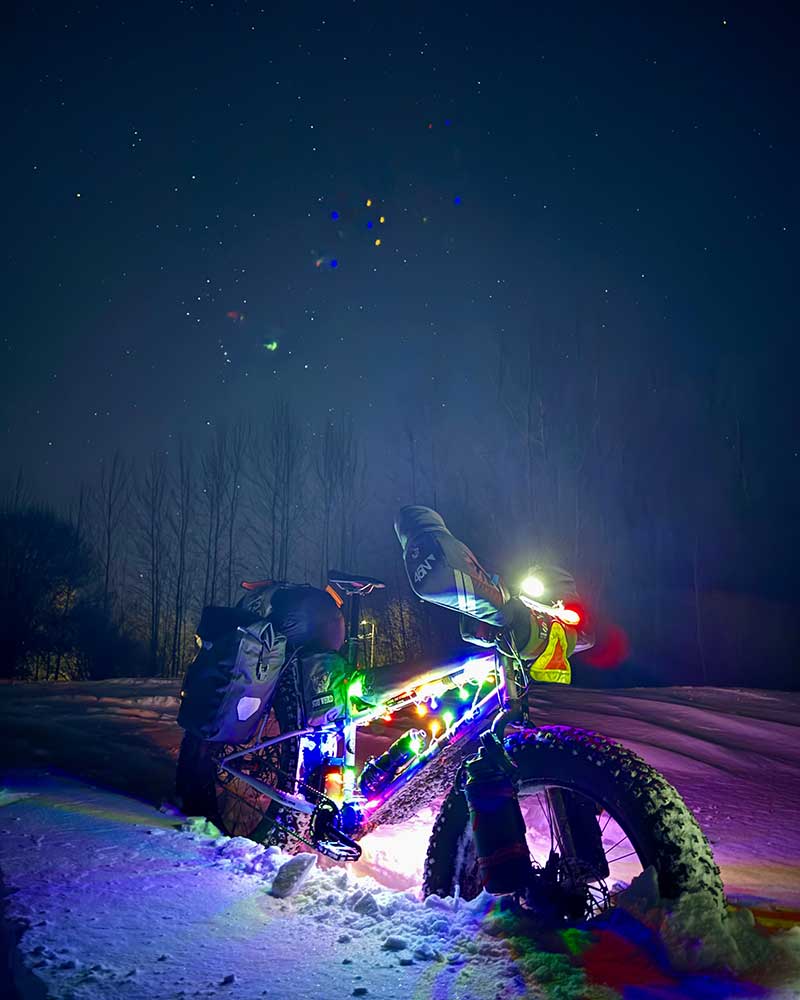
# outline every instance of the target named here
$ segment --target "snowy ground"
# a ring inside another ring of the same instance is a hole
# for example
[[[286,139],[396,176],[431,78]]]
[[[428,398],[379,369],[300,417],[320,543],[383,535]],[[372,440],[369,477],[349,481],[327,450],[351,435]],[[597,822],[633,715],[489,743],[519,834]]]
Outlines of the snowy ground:
[[[16,950],[17,988],[30,997],[121,998],[217,996],[247,1000],[260,996],[320,999],[345,996],[442,998],[609,997],[609,983],[631,1000],[766,995],[755,983],[769,984],[768,996],[799,997],[800,927],[765,939],[744,910],[724,929],[709,926],[700,900],[670,915],[634,901],[600,937],[530,943],[508,919],[480,906],[422,905],[414,892],[430,817],[372,834],[363,871],[378,873],[384,886],[353,871],[311,868],[297,894],[282,899],[273,895],[275,873],[286,860],[244,842],[178,830],[180,819],[153,808],[170,797],[178,732],[174,724],[177,686],[169,681],[117,681],[53,687],[17,686],[0,688],[5,793],[0,798],[0,861],[9,920],[23,931]],[[730,897],[754,908],[762,925],[790,926],[800,902],[800,737],[797,694],[689,688],[598,692],[541,687],[534,700],[537,719],[593,727],[631,746],[670,777],[695,811],[713,843]],[[698,938],[737,974],[734,979],[687,968]]]

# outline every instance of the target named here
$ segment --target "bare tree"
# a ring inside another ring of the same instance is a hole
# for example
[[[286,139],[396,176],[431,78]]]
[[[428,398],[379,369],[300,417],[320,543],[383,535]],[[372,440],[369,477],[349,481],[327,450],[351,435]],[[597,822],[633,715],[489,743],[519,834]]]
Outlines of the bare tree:
[[[164,612],[164,576],[166,568],[167,524],[166,508],[168,493],[168,479],[164,457],[157,453],[151,457],[138,492],[140,529],[142,538],[143,564],[145,575],[144,597],[147,617],[147,638],[148,654],[151,670],[161,672],[165,641],[162,632]]]
[[[188,571],[190,528],[194,511],[194,482],[191,457],[181,442],[179,446],[177,476],[171,488],[169,525],[173,538],[174,564],[172,614],[172,629],[169,668],[170,676],[176,676],[181,670],[184,645],[184,631],[189,589]]]
[[[253,486],[251,512],[254,524],[251,533],[259,560],[272,579],[286,579],[290,571],[290,564],[300,530],[306,502],[305,472],[307,460],[307,437],[289,405],[282,400],[275,404],[268,424],[249,434],[247,452],[250,456],[248,478]]]
[[[213,604],[217,596],[219,580],[220,565],[223,555],[221,550],[224,528],[225,502],[230,480],[230,464],[228,458],[228,435],[225,428],[218,428],[201,460],[201,467],[207,518],[203,599],[203,605]]]
[[[238,422],[233,428],[229,438],[229,445],[227,457],[229,466],[228,484],[229,488],[228,503],[228,518],[227,522],[228,536],[227,592],[229,603],[233,598],[233,573],[236,551],[236,536],[237,518],[240,506],[243,470],[248,449],[249,429],[244,423]]]
[[[359,522],[366,493],[366,463],[351,420],[338,423],[328,423],[322,436],[316,469],[321,503],[320,575],[323,583],[334,559],[345,569],[356,556],[360,526]],[[334,542],[334,526],[338,527],[338,538]]]
[[[337,436],[335,426],[330,422],[325,428],[321,440],[319,453],[317,457],[316,470],[320,495],[321,527],[320,554],[320,583],[324,584],[331,566],[331,528],[336,499],[332,485],[336,477],[336,468],[338,457]]]
[[[64,635],[68,628],[69,619],[75,607],[75,603],[78,595],[78,589],[71,578],[67,578],[64,583],[63,592],[57,605],[58,611],[58,621],[55,629],[60,635],[60,640],[56,653],[53,676],[57,680],[61,674],[63,661],[68,643],[64,641]],[[73,559],[78,560],[81,549],[86,549],[86,540],[84,536],[84,521],[86,490],[82,483],[74,510],[69,511],[68,519],[74,529],[73,542]]]
[[[117,450],[113,455],[110,463],[102,463],[99,487],[95,499],[95,504],[98,510],[99,532],[99,548],[102,567],[102,607],[104,615],[108,618],[113,608],[112,569],[123,547],[122,529],[129,506],[129,490],[131,482],[130,468]]]

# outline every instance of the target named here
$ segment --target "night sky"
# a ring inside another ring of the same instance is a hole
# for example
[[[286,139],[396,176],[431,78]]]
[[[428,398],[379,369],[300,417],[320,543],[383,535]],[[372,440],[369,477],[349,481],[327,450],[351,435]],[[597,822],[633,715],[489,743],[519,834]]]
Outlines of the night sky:
[[[11,4],[3,14],[4,213],[2,425],[9,479],[21,463],[40,491],[64,500],[118,447],[134,458],[173,448],[181,436],[198,446],[217,423],[268,412],[276,396],[291,397],[314,427],[329,414],[353,414],[375,457],[393,467],[396,436],[405,416],[447,410],[453,447],[469,448],[469,426],[497,401],[489,374],[496,367],[499,339],[588,320],[608,333],[607,364],[624,369],[628,345],[702,383],[737,372],[750,402],[749,427],[777,491],[783,474],[797,481],[794,391],[798,185],[796,23],[776,8],[709,6],[607,9],[602,5],[145,3]]]

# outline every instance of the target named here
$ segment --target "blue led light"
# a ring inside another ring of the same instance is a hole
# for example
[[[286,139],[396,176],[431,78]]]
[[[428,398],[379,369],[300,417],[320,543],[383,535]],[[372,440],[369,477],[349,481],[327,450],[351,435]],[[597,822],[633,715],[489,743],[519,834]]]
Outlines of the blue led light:
[[[330,212],[330,216],[332,220],[336,220],[340,217],[338,211],[334,210]]]
[[[330,262],[330,268],[334,268],[338,267],[338,260],[333,258]]]
[[[373,223],[372,221],[368,221],[365,226],[369,229],[373,228]]]
[[[459,196],[455,196],[454,199],[454,204],[457,205],[461,204],[461,197]]]

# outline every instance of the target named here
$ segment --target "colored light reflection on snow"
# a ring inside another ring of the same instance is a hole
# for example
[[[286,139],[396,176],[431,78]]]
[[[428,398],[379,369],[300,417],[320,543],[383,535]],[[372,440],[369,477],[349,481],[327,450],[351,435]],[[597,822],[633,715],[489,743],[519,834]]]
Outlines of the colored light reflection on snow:
[[[382,825],[361,839],[362,857],[347,868],[357,874],[371,876],[387,887],[402,890],[412,889],[421,891],[425,858],[434,820],[439,808],[438,800],[402,823]],[[382,800],[377,798],[367,801],[365,808],[369,812],[380,805]]]

